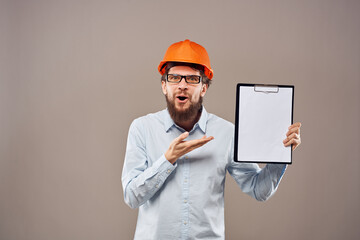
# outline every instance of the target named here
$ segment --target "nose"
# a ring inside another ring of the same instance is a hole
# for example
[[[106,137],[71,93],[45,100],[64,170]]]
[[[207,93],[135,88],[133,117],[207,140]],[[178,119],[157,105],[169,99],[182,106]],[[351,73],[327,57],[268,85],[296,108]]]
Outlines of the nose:
[[[188,85],[185,80],[185,76],[184,78],[183,76],[178,84],[178,88],[181,89],[187,89],[188,87]]]

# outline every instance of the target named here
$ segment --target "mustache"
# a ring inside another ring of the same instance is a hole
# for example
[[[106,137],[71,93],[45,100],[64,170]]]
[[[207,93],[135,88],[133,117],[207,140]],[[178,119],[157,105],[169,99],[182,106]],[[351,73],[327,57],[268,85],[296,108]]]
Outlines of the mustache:
[[[193,95],[187,92],[181,91],[178,92],[176,92],[172,95],[175,96],[185,96],[190,97]]]

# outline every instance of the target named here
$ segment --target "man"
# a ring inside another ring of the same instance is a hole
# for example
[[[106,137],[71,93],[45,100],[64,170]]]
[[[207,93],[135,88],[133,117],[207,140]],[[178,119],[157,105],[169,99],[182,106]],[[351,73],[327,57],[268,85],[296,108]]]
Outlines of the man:
[[[149,239],[159,240],[180,239],[224,239],[224,187],[226,171],[234,178],[242,191],[260,201],[265,201],[275,192],[286,168],[285,164],[268,164],[261,170],[257,164],[233,162],[234,128],[233,124],[212,114],[208,113],[202,105],[202,100],[208,90],[213,74],[207,52],[202,46],[188,40],[173,44],[169,47],[158,69],[162,75],[161,84],[167,103],[167,109],[138,118],[131,124],[129,132],[122,178],[125,202],[132,208],[139,208],[137,225],[134,239],[142,240]],[[300,122],[290,126],[283,145],[295,149],[300,143]]]

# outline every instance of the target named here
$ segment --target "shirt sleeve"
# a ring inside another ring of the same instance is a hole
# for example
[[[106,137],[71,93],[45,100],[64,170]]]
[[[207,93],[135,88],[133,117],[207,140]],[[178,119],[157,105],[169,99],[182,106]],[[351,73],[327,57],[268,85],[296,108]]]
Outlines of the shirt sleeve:
[[[137,208],[143,204],[153,196],[156,192],[160,190],[164,182],[177,166],[172,164],[165,158],[164,154],[150,166],[147,158],[144,132],[142,129],[142,125],[138,119],[131,124],[129,131],[127,142],[126,152],[122,175],[122,184],[125,202],[132,208]]]
[[[275,193],[280,182],[283,176],[287,166],[286,164],[268,164],[262,169],[255,163],[245,163],[235,162],[233,158],[234,155],[233,142],[232,142],[229,153],[229,163],[227,168],[229,173],[235,180],[242,191],[259,201],[265,201],[271,197]]]

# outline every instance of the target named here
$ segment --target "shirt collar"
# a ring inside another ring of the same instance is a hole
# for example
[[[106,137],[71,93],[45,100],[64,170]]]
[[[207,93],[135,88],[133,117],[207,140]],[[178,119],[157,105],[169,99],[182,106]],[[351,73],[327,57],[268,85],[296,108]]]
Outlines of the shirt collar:
[[[202,110],[201,115],[199,120],[194,126],[192,131],[196,129],[196,127],[199,127],[203,132],[204,134],[206,131],[206,127],[208,116],[208,114],[204,106],[202,106]],[[164,129],[167,133],[171,127],[178,127],[174,122],[170,115],[167,108],[164,111],[165,114],[164,119]]]

